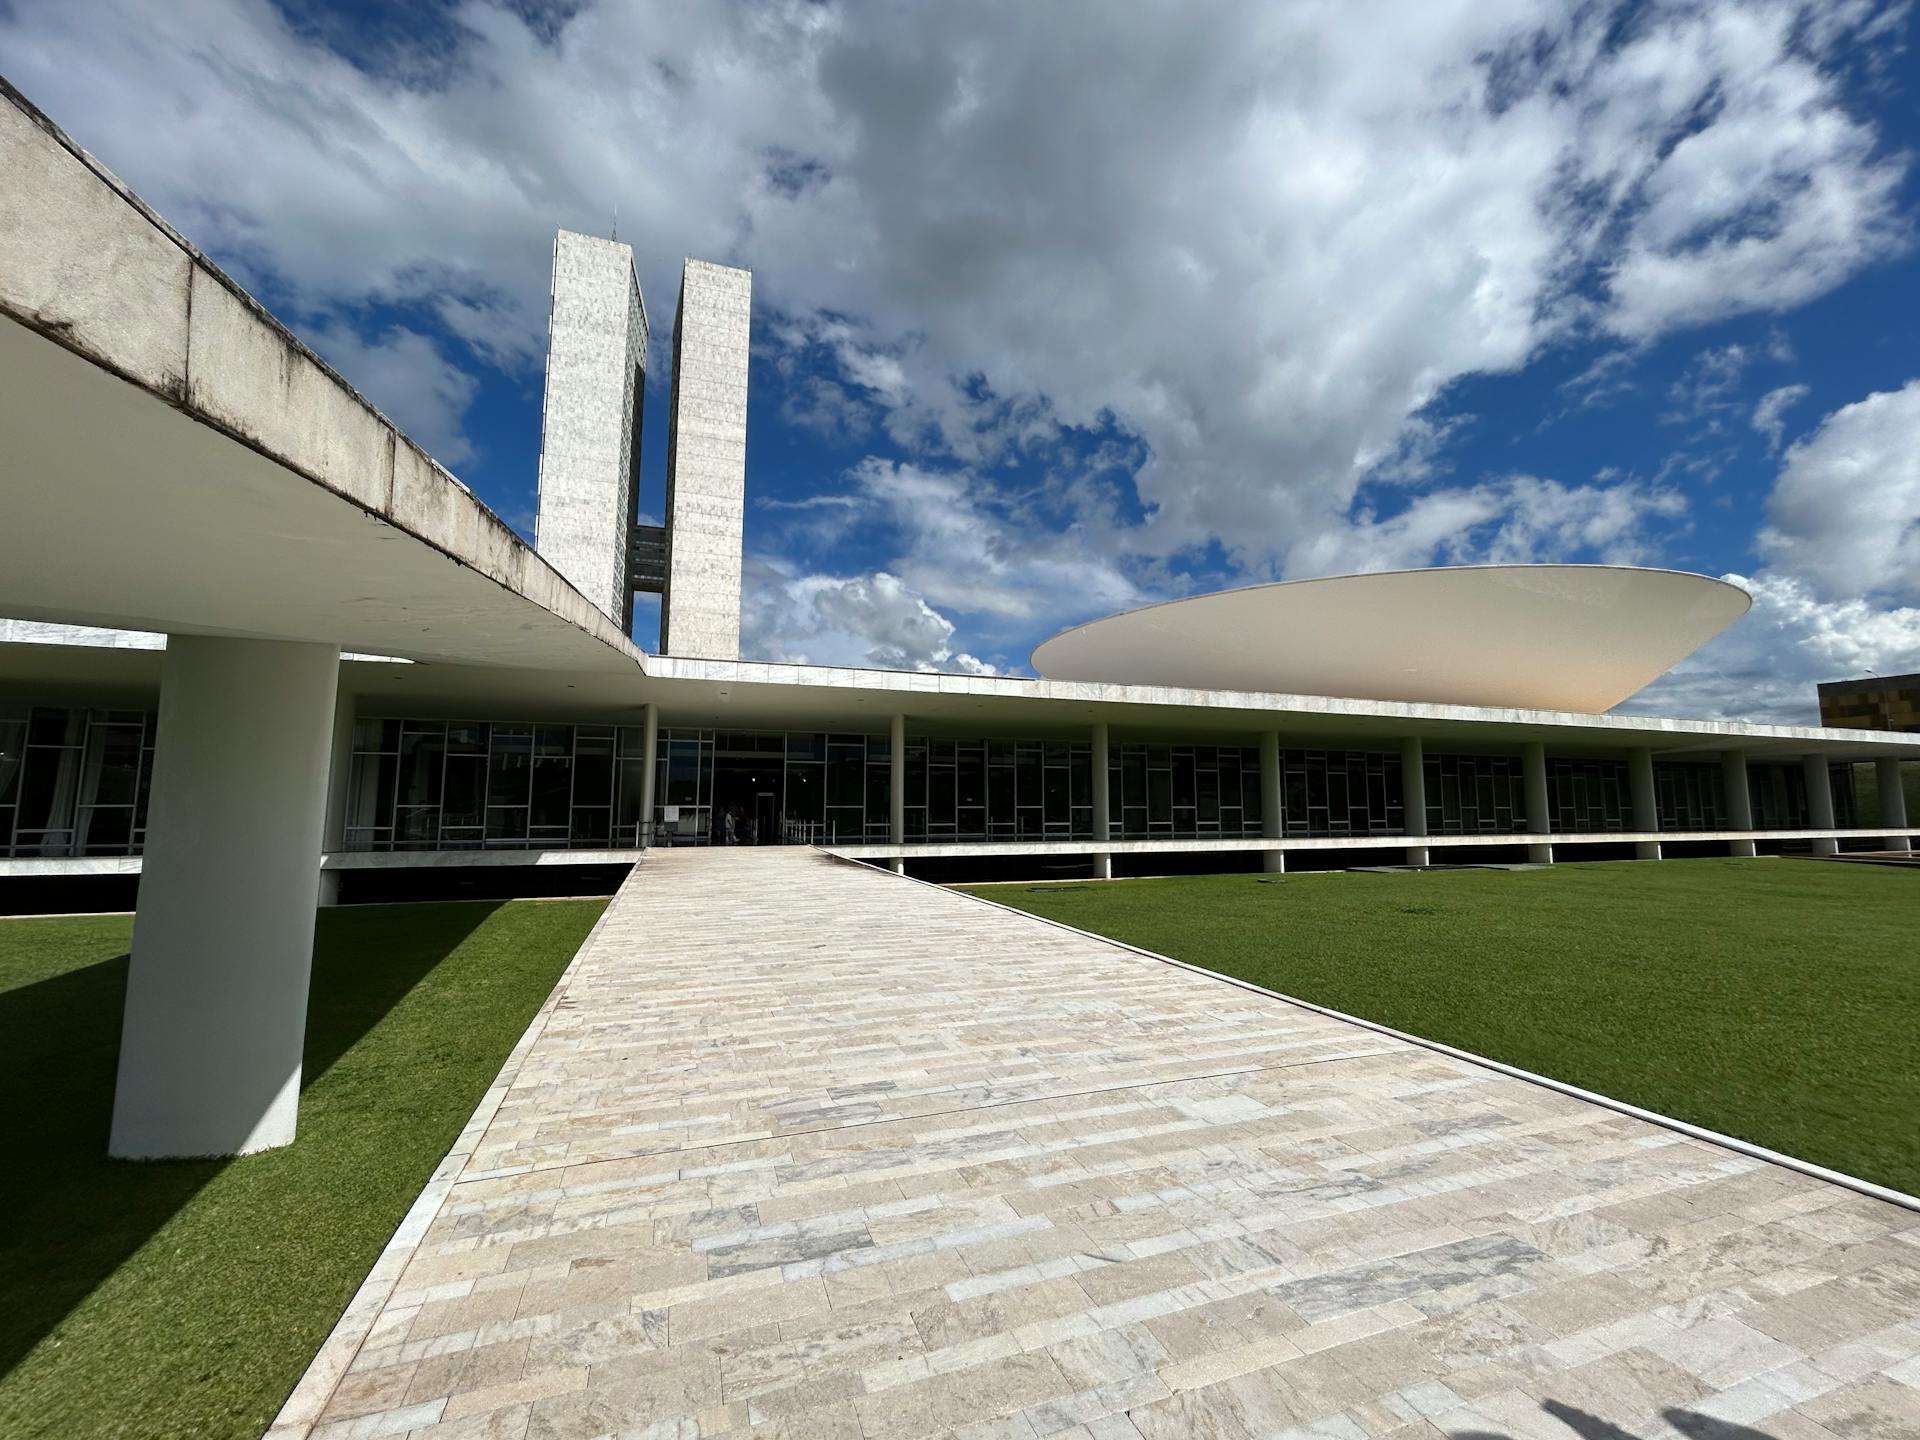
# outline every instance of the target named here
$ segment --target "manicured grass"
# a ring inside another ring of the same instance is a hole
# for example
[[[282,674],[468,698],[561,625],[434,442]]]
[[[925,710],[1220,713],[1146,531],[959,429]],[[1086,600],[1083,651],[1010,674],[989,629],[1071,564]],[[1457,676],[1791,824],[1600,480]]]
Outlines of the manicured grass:
[[[291,1147],[231,1161],[128,1163],[105,1158],[132,920],[128,916],[0,920],[0,1132],[7,1148],[0,1172],[0,1435],[12,1437],[256,1437],[266,1427],[604,906],[600,900],[377,906],[323,910],[319,916],[298,1139]]]
[[[1914,1194],[1920,1189],[1920,872],[1782,859],[1566,864],[1536,871],[1288,875],[1280,884],[1245,875],[1121,881],[1083,886],[970,886],[987,898],[1553,1077]]]

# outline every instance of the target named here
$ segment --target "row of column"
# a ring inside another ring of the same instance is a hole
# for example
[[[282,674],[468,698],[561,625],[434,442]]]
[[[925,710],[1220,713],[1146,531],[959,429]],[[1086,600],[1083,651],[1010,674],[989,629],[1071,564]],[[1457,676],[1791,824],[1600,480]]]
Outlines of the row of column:
[[[1643,836],[1655,836],[1661,830],[1652,749],[1637,746],[1628,752],[1628,774],[1633,830]],[[1545,836],[1552,832],[1550,795],[1544,742],[1526,742],[1521,749],[1527,833]],[[1404,834],[1411,839],[1428,835],[1423,740],[1407,736],[1401,746]],[[1279,734],[1265,731],[1260,738],[1263,839],[1281,837],[1282,811]],[[1727,807],[1723,828],[1736,831],[1754,829],[1745,753],[1727,750],[1721,757]],[[1836,827],[1826,757],[1810,753],[1804,760],[1811,830],[1830,830]],[[1876,760],[1876,779],[1883,825],[1903,830],[1908,824],[1899,759]],[[1102,721],[1092,727],[1092,771],[1097,778],[1108,773],[1110,728]],[[1096,837],[1111,835],[1108,789],[1097,780],[1093,788],[1093,832]],[[1430,846],[1415,842],[1404,847],[1405,863],[1413,867],[1430,864]],[[1662,859],[1661,841],[1652,837],[1635,840],[1636,859]],[[1553,844],[1543,840],[1528,844],[1530,861],[1552,863]],[[1263,869],[1274,874],[1285,872],[1284,851],[1263,851]],[[1813,854],[1837,854],[1838,841],[1822,835],[1811,840]],[[1111,853],[1094,856],[1095,878],[1112,878]],[[1733,855],[1751,857],[1757,853],[1753,839],[1730,840]],[[1889,850],[1908,850],[1911,844],[1905,835],[1882,837]],[[900,844],[904,829],[896,812],[893,841]],[[902,746],[898,728],[893,751],[898,765]],[[895,792],[897,805],[903,775],[896,769]]]
[[[1552,832],[1550,794],[1544,742],[1532,741],[1521,747],[1527,833],[1545,836]],[[1636,747],[1628,751],[1628,774],[1633,830],[1645,837],[1660,830],[1653,753],[1650,747]],[[1404,834],[1411,839],[1428,835],[1423,740],[1407,736],[1401,746]],[[1263,838],[1280,839],[1282,808],[1279,734],[1268,730],[1259,737]],[[1723,828],[1736,831],[1753,829],[1746,756],[1740,751],[1726,751],[1721,755],[1726,812]],[[905,715],[895,713],[890,720],[890,844],[905,843]],[[1812,753],[1804,757],[1810,829],[1834,829],[1834,813],[1826,758]],[[1899,760],[1876,760],[1876,774],[1883,824],[1904,830],[1907,820]],[[658,723],[657,705],[644,705],[644,759],[641,814],[649,818],[653,812]],[[1106,776],[1110,765],[1110,726],[1099,721],[1091,727],[1091,774]],[[1097,837],[1111,834],[1109,786],[1095,782],[1091,798],[1093,834]],[[1430,846],[1416,843],[1405,846],[1405,864],[1422,867],[1430,863]],[[1663,856],[1659,839],[1635,840],[1636,858],[1655,861]],[[1545,839],[1528,845],[1529,860],[1552,863],[1553,845]],[[1103,851],[1094,856],[1095,878],[1112,878],[1112,853]],[[1263,851],[1266,870],[1284,873],[1284,851]],[[1818,836],[1811,842],[1814,854],[1837,854],[1837,840]],[[1734,856],[1752,856],[1757,852],[1751,838],[1729,841]],[[1884,836],[1887,849],[1908,850],[1907,836]],[[330,810],[327,834],[333,838],[345,821]],[[344,776],[336,776],[337,812],[344,809]],[[888,864],[896,873],[904,870],[904,860],[895,856]],[[336,737],[336,753],[346,748]]]

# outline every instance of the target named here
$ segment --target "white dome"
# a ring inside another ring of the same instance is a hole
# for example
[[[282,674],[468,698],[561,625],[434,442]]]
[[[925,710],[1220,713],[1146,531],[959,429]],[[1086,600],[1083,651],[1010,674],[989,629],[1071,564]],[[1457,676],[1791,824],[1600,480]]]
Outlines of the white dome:
[[[1597,713],[1626,700],[1748,611],[1752,597],[1729,582],[1686,572],[1606,565],[1487,565],[1361,574],[1247,587],[1163,603],[1082,624],[1042,643],[1031,660],[1040,675],[1061,680]]]

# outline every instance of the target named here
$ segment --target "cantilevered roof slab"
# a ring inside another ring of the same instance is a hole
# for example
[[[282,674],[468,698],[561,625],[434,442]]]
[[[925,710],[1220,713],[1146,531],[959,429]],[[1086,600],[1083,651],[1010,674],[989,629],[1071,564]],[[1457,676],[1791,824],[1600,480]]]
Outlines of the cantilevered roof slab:
[[[336,643],[349,650],[474,665],[638,674],[641,654],[615,624],[253,301],[10,89],[0,83],[0,491],[0,615],[166,632]]]

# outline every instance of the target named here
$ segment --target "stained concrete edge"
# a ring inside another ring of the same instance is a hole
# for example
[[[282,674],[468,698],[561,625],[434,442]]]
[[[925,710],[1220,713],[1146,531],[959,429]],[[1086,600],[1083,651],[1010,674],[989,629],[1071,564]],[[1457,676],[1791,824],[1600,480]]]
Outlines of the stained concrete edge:
[[[644,652],[468,489],[405,435],[352,385],[9,82],[0,81],[0,153],[23,184],[0,216],[0,314],[160,399],[174,409],[340,497],[609,646],[644,671]]]

